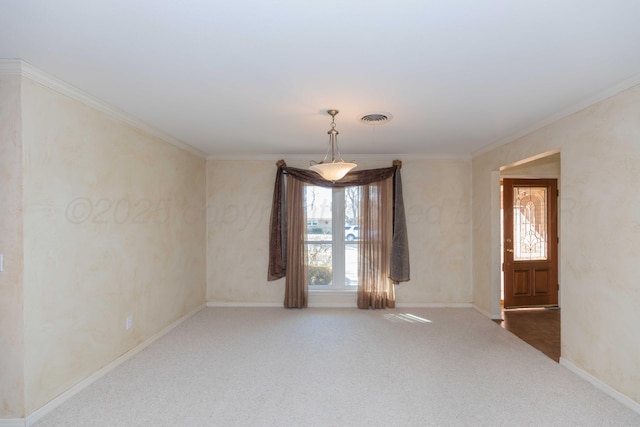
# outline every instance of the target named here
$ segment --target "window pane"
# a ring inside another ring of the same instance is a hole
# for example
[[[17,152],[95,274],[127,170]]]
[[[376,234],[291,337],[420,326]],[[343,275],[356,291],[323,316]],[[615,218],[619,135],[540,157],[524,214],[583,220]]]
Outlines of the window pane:
[[[352,286],[357,286],[358,282],[358,266],[359,244],[347,243],[345,246],[345,285]]]
[[[332,244],[319,244],[311,243],[307,245],[308,266],[309,278],[309,285],[330,285],[332,282]]]
[[[332,192],[330,188],[326,188],[313,186],[305,186],[305,205],[307,221],[307,234],[304,240],[311,241],[330,241],[332,236]]]
[[[361,190],[361,187],[346,187],[344,192],[345,200],[344,198],[345,226],[345,239],[348,241],[352,241],[359,240],[359,206]]]
[[[547,259],[547,244],[548,240],[547,233],[547,187],[517,187],[513,186],[513,195],[514,251],[514,261],[535,260],[543,260]]]

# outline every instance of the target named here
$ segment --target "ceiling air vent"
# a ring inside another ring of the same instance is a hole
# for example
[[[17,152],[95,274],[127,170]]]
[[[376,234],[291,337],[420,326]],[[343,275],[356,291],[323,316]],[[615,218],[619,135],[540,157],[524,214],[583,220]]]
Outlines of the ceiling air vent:
[[[381,125],[389,122],[393,117],[390,113],[370,113],[361,116],[360,119],[361,122],[368,125]]]

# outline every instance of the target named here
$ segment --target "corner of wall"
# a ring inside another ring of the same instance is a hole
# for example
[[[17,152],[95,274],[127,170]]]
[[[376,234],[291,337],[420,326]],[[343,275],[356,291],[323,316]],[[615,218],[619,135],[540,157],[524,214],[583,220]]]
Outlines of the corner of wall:
[[[1,61],[0,66],[0,170],[2,174],[0,181],[1,207],[2,217],[0,223],[0,251],[3,255],[3,270],[0,274],[0,347],[0,401],[0,418],[19,421],[25,414],[24,375],[24,337],[23,236],[23,161],[21,107],[22,109],[22,86],[19,74],[19,64],[14,61]]]

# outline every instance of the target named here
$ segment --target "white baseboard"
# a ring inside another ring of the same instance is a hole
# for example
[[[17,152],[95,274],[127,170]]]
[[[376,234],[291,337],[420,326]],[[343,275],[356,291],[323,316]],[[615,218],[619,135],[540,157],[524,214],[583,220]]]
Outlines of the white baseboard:
[[[207,307],[271,307],[282,308],[283,304],[280,302],[223,302],[211,301],[206,304]],[[472,303],[397,303],[395,308],[472,308]],[[311,308],[358,308],[353,302],[316,302],[310,301],[308,307]]]
[[[357,305],[353,303],[345,302],[314,302],[310,301],[308,305],[309,308],[348,308],[357,309]]]
[[[477,311],[489,318],[493,320],[503,319],[501,314],[492,314],[485,310],[481,308],[474,304],[472,304],[472,307]]]
[[[26,425],[26,420],[23,418],[12,418],[10,419],[0,419],[0,427],[25,427]]]
[[[584,379],[605,393],[629,408],[640,414],[640,403],[621,393],[569,361],[561,357],[559,363],[580,377]]]
[[[206,303],[206,307],[283,307],[283,302],[227,302],[211,301]]]
[[[396,308],[471,308],[473,304],[469,303],[396,303]]]
[[[230,302],[207,302],[206,307],[223,308],[227,307],[231,308],[235,307],[238,308],[283,308],[283,303],[281,302]],[[316,302],[310,301],[308,305],[309,308],[358,308],[352,303],[328,302]]]
[[[26,421],[22,424],[17,424],[21,427],[32,425],[50,412],[75,395],[126,361],[130,359],[141,351],[202,309],[204,309],[204,304],[191,311],[180,318],[157,333],[122,355],[90,376],[55,398],[34,412],[27,416]],[[3,427],[7,426],[0,424]]]

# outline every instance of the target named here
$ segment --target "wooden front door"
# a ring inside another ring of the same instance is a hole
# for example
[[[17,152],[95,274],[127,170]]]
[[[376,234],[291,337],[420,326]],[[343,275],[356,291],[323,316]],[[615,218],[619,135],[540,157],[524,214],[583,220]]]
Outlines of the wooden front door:
[[[504,308],[540,306],[557,306],[558,302],[557,217],[557,179],[503,179],[504,239],[503,243],[504,299]]]

